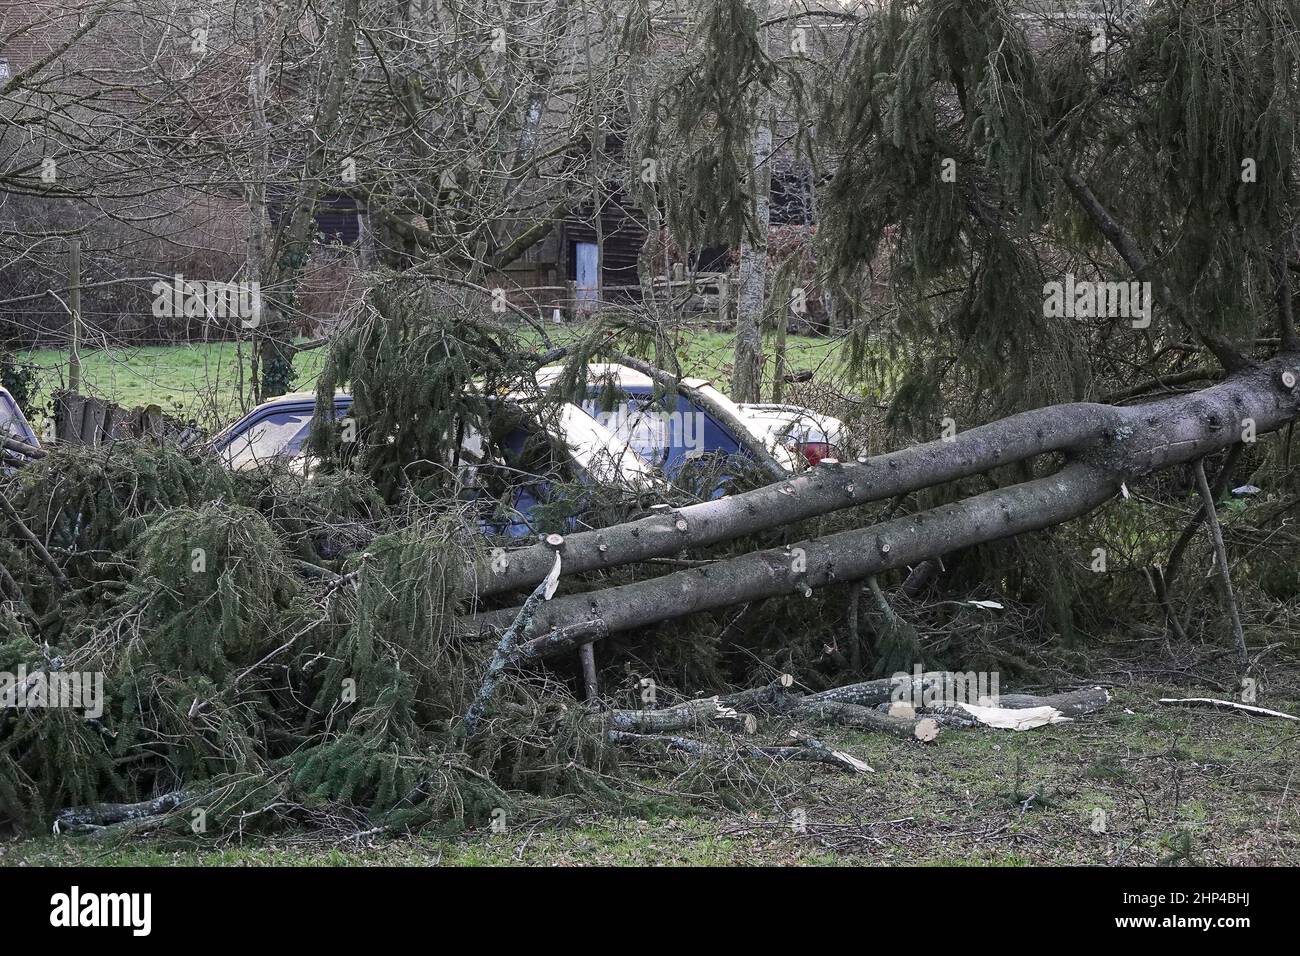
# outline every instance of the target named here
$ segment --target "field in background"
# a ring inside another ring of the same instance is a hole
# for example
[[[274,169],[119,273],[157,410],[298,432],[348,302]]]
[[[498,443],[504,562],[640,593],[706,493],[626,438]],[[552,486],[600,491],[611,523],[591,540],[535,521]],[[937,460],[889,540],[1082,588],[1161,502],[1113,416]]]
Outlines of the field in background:
[[[244,377],[248,374],[249,344],[222,342],[168,346],[147,346],[106,350],[87,350],[82,353],[82,391],[131,407],[156,403],[168,413],[212,429],[229,422],[248,408],[250,389],[241,374],[241,353]],[[685,336],[680,358],[684,371],[710,379],[725,391],[730,385],[733,335],[702,331]],[[37,374],[36,406],[45,406],[54,390],[66,384],[68,356],[66,350],[44,349],[15,353],[15,360],[32,368]],[[828,376],[835,368],[837,339],[789,336],[787,366],[792,371],[805,370]],[[301,353],[295,359],[295,390],[313,390],[325,358],[324,349]],[[582,333],[578,326],[549,330],[554,343],[560,345]]]

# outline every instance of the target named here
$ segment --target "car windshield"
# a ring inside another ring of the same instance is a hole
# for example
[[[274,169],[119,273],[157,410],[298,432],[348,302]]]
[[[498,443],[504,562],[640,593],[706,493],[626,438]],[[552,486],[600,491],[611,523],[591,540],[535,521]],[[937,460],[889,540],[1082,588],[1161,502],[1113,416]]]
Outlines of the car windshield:
[[[306,436],[313,413],[309,408],[298,411],[275,412],[259,419],[233,437],[231,441],[221,452],[228,466],[234,469],[248,467],[282,456],[292,456],[298,453]]]
[[[26,443],[31,443],[34,436],[24,417],[10,397],[6,395],[0,395],[0,428],[10,437]]]
[[[615,437],[611,447],[631,450],[648,462],[662,463],[671,449],[667,415],[656,414],[657,409],[648,410],[640,400],[629,396],[629,400],[621,404],[614,412],[601,411],[593,399],[583,403],[583,410]]]

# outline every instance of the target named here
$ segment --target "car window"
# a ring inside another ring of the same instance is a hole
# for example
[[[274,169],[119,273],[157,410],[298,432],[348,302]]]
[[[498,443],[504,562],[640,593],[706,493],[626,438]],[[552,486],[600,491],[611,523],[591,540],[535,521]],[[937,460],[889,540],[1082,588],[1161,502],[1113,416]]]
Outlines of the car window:
[[[309,408],[298,411],[274,412],[258,419],[234,436],[221,452],[228,466],[233,469],[248,467],[280,456],[291,457],[298,454],[306,438],[313,413]]]
[[[647,408],[648,403],[635,397],[630,397],[613,412],[604,412],[597,409],[594,402],[584,403],[584,410],[614,435],[619,448],[630,448],[648,462],[661,463],[667,456],[671,448],[668,421],[657,409]]]
[[[0,428],[10,437],[28,444],[34,444],[34,434],[20,410],[9,396],[0,394]]]
[[[629,414],[626,420],[626,434],[619,432],[619,437],[624,438],[635,451],[648,461],[655,462],[663,462],[668,456],[672,448],[669,430],[669,421],[662,415],[642,409],[637,409]]]

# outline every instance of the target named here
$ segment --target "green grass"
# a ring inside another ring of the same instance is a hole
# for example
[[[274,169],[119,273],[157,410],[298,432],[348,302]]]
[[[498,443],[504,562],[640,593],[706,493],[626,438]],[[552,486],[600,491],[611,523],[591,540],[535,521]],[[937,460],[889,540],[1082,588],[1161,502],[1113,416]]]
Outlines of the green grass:
[[[149,346],[107,350],[87,350],[82,353],[82,391],[114,401],[127,408],[157,403],[165,412],[210,426],[223,423],[240,414],[249,400],[247,382],[240,382],[240,348],[232,342],[191,345]],[[37,374],[36,404],[46,406],[53,391],[66,383],[68,355],[62,350],[45,349],[15,354],[16,361],[33,366]],[[325,357],[324,351],[311,351],[295,357],[296,389],[312,389]],[[246,343],[243,348],[244,375],[248,373],[249,349]],[[246,396],[241,404],[241,392]]]
[[[684,372],[697,377],[707,378],[723,392],[729,390],[733,368],[734,333],[692,329],[683,331],[679,338],[678,360]],[[786,363],[788,372],[810,371],[825,379],[837,370],[842,346],[841,339],[790,335],[786,344]],[[557,329],[548,329],[554,346],[566,345],[587,331],[579,326],[567,326]],[[772,372],[773,358],[771,352],[773,345],[770,335],[765,343],[768,375]]]
[[[82,354],[82,390],[129,408],[156,403],[167,413],[214,428],[229,422],[249,407],[251,391],[240,373],[240,349],[232,342],[192,345],[150,346],[105,350],[85,350]],[[711,379],[722,391],[728,389],[731,379],[733,335],[715,332],[697,332],[685,336],[680,360],[686,372]],[[42,349],[14,354],[16,361],[32,366],[37,375],[36,406],[46,407],[53,391],[66,383],[68,355],[64,350]],[[790,336],[788,343],[788,365],[791,370],[807,370],[828,373],[835,363],[839,344],[836,340]],[[295,390],[312,390],[325,360],[324,349],[299,354],[295,359]],[[583,331],[576,326],[550,331],[556,345],[571,340]],[[245,379],[248,373],[249,349],[246,343],[242,350]]]

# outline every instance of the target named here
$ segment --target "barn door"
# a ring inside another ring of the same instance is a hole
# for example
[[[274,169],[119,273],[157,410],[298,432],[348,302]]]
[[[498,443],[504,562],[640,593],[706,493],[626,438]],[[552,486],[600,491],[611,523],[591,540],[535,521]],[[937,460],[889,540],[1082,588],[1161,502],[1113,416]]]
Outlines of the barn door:
[[[594,311],[599,300],[598,246],[594,243],[576,242],[575,248],[577,309],[586,312]]]

